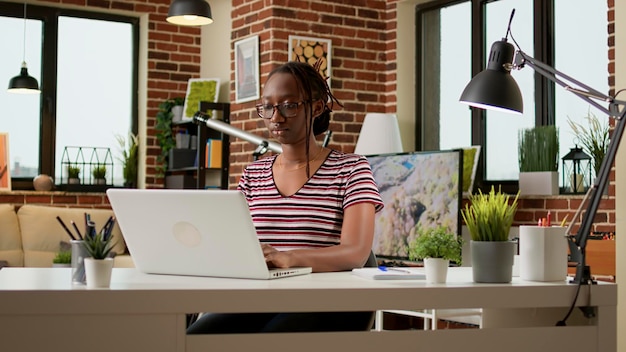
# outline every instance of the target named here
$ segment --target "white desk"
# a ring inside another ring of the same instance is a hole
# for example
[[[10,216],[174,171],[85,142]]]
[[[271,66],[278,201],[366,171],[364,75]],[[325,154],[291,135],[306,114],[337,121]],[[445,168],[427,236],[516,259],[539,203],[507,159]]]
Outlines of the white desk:
[[[140,274],[134,269],[114,269],[111,289],[90,289],[70,285],[70,269],[6,268],[0,270],[0,346],[3,351],[69,350],[102,351],[250,351],[254,350],[289,351],[454,351],[616,351],[616,319],[617,285],[604,283],[582,287],[577,304],[597,306],[597,317],[591,320],[570,318],[567,327],[554,327],[555,322],[563,317],[574,296],[575,287],[564,282],[554,283],[525,282],[515,278],[511,284],[476,284],[471,281],[471,268],[451,268],[447,284],[430,285],[420,281],[374,281],[353,276],[349,273],[324,273],[269,281],[148,275]],[[484,308],[484,329],[418,330],[404,331],[223,335],[203,335],[185,336],[185,313],[204,311],[215,312],[258,312],[392,310],[396,309],[417,310],[427,308]]]

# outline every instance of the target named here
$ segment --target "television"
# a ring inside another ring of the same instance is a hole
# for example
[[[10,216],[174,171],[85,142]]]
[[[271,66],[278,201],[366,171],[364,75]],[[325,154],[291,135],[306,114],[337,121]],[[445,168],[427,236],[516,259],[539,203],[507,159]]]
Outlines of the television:
[[[384,203],[384,209],[376,214],[373,252],[379,259],[397,261],[409,261],[408,247],[410,242],[417,236],[419,228],[434,228],[443,225],[458,236],[461,235],[461,220],[460,211],[462,195],[463,150],[451,150],[386,154],[365,156],[368,160]]]

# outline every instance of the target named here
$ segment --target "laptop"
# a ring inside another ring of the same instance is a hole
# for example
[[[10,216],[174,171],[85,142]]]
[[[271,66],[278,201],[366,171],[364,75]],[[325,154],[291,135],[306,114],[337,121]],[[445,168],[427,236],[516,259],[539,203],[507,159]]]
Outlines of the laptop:
[[[311,267],[279,269],[268,269],[245,198],[241,192],[234,190],[182,190],[160,189],[111,189],[106,190],[107,195],[129,251],[138,270],[144,273],[252,279],[272,279],[311,273]]]

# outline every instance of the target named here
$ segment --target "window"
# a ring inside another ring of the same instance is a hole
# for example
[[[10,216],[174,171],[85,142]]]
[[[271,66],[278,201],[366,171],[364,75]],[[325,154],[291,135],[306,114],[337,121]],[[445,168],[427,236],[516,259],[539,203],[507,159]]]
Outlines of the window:
[[[66,179],[67,171],[61,171],[61,160],[65,147],[81,146],[87,147],[110,148],[113,164],[113,183],[119,185],[123,184],[121,163],[116,159],[120,154],[120,147],[116,137],[137,132],[137,93],[138,19],[128,17],[34,6],[27,6],[25,61],[28,65],[29,73],[38,80],[42,95],[14,95],[0,89],[0,103],[5,109],[5,118],[0,118],[0,131],[9,132],[12,181],[13,189],[32,189],[32,178],[41,173],[53,175],[57,184],[62,183],[61,172]],[[19,72],[23,45],[21,35],[5,35],[9,33],[22,33],[24,25],[22,4],[2,3],[0,10],[0,30],[2,34],[2,44],[8,54],[0,57],[0,82],[7,82]]]
[[[575,143],[567,118],[582,122],[589,111],[605,118],[601,112],[596,112],[583,101],[537,74],[530,68],[515,70],[512,74],[520,87],[524,100],[524,115],[519,116],[468,108],[457,101],[470,78],[483,69],[492,43],[505,37],[511,9],[517,10],[510,29],[514,38],[524,52],[600,91],[608,92],[607,6],[605,1],[567,0],[507,0],[489,1],[473,0],[438,1],[417,7],[417,57],[418,73],[416,150],[446,149],[481,144],[483,152],[478,176],[484,186],[500,184],[513,191],[518,177],[517,138],[520,129],[543,124],[556,124],[559,129],[561,156],[565,155]]]

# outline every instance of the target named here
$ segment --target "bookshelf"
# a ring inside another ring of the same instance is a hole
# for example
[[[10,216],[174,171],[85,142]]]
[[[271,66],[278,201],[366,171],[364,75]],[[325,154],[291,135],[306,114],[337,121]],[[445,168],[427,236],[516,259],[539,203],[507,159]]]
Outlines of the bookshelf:
[[[189,121],[184,121],[174,125],[177,133],[182,132],[197,136],[196,141],[194,160],[191,165],[184,164],[179,167],[171,168],[166,171],[165,188],[184,189],[228,189],[229,176],[229,135],[209,128],[203,124],[199,124]],[[206,112],[213,111],[222,122],[230,123],[230,103],[217,103],[200,101],[199,106],[200,111]]]

